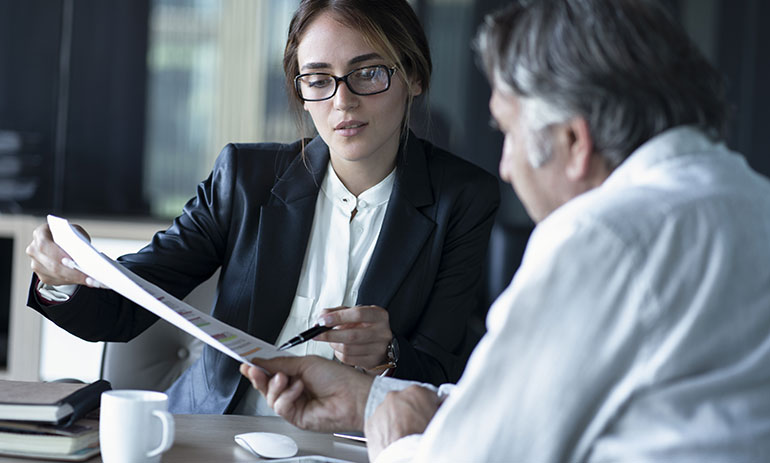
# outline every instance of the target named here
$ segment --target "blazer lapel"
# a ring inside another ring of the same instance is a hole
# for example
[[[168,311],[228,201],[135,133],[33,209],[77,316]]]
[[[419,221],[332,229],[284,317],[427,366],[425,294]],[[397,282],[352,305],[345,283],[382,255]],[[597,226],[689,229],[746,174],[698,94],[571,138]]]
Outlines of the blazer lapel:
[[[359,289],[358,304],[371,304],[386,307],[408,273],[435,226],[435,222],[421,213],[420,208],[434,203],[426,157],[421,141],[410,132],[402,161],[398,166],[397,177],[392,191],[380,234],[371,259]]]
[[[305,160],[298,156],[280,177],[272,189],[272,195],[267,204],[261,207],[259,228],[253,261],[255,290],[252,297],[248,331],[263,340],[273,343],[277,338],[290,310],[297,286],[313,220],[317,195],[328,164],[329,155],[328,148],[319,136],[305,146]]]

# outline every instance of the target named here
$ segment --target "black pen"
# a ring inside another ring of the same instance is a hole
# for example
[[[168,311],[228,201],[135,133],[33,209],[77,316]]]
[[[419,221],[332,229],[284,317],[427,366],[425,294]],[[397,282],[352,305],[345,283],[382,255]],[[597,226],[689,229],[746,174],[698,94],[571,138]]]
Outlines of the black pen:
[[[332,327],[326,326],[316,325],[304,331],[291,339],[279,347],[277,350],[282,351],[303,343],[323,333],[332,329]]]

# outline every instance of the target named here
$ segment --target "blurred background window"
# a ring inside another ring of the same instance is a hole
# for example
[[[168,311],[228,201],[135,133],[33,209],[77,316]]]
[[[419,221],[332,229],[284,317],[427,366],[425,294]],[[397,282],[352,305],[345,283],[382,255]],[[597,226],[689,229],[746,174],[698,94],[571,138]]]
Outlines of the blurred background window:
[[[172,218],[180,213],[182,205],[193,195],[196,184],[207,176],[218,153],[228,142],[291,141],[298,138],[292,117],[289,113],[283,82],[282,53],[289,20],[299,1],[279,0],[151,0],[150,5],[147,82],[147,113],[145,135],[144,193],[150,204],[150,215]]]
[[[300,0],[0,0],[0,143],[0,213],[78,216],[139,220],[172,218],[180,213],[182,205],[194,195],[196,185],[207,176],[218,153],[227,142],[288,142],[309,134],[299,134],[289,111],[281,61],[289,21]],[[476,61],[471,44],[484,15],[505,5],[507,0],[409,0],[426,30],[432,51],[434,72],[427,104],[417,105],[411,120],[416,134],[496,174],[503,137],[489,127],[489,86]],[[754,169],[770,175],[770,142],[762,131],[770,122],[770,87],[763,85],[770,77],[770,61],[761,44],[770,42],[770,29],[761,27],[770,17],[770,2],[762,0],[662,0],[678,16],[699,47],[727,78],[729,100],[735,108],[727,144],[744,154]],[[533,225],[510,187],[501,184],[502,201],[496,222],[525,243]]]
[[[194,193],[196,184],[207,176],[218,153],[227,142],[286,142],[300,137],[288,108],[281,61],[289,20],[299,0],[0,0],[0,153],[0,213],[47,214],[141,219],[174,217]],[[434,76],[428,104],[418,106],[411,119],[416,133],[495,174],[503,138],[488,127],[489,86],[478,67],[470,43],[485,14],[506,4],[506,0],[410,0],[425,27],[433,54]],[[770,173],[770,143],[761,130],[770,123],[770,89],[762,83],[770,79],[770,63],[761,45],[770,41],[770,29],[761,27],[770,17],[770,3],[762,0],[665,0],[704,52],[728,79],[728,96],[735,109],[728,145],[744,153],[751,165],[761,172]],[[533,227],[511,189],[505,185],[498,221],[527,230]]]

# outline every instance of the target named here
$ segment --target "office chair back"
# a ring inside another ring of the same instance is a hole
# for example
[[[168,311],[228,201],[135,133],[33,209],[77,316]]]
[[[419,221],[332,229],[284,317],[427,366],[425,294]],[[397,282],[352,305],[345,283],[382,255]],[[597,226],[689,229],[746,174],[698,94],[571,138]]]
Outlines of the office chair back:
[[[203,349],[203,343],[180,329],[163,320],[159,320],[139,336],[126,343],[105,343],[100,374],[101,378],[111,382],[113,389],[136,389],[164,391],[199,357]],[[190,293],[183,301],[205,312],[209,311],[213,303],[219,271]]]

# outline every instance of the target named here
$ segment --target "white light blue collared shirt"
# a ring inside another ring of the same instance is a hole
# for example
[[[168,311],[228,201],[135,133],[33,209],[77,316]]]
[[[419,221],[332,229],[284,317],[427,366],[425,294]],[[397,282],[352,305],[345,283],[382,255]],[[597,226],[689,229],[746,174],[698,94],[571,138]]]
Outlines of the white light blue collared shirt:
[[[411,461],[560,462],[770,462],[770,182],[749,169],[744,159],[689,126],[664,132],[639,148],[599,187],[568,202],[537,226],[514,280],[490,309],[487,320],[488,331],[473,353],[463,375],[422,436],[412,435],[392,443],[376,462]],[[393,381],[377,378],[370,394],[369,412]]]

